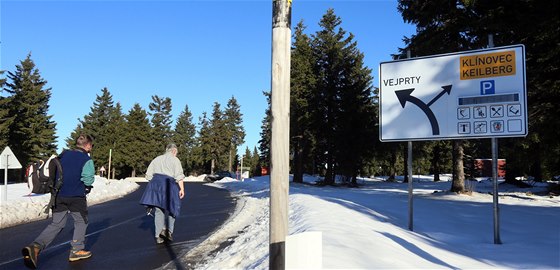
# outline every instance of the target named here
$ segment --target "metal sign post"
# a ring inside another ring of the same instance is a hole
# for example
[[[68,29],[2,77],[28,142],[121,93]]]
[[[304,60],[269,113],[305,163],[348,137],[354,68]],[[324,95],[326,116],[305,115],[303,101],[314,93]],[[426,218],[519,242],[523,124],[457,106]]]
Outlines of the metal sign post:
[[[500,234],[499,217],[499,206],[498,199],[499,201],[498,186],[498,143],[496,137],[491,137],[492,157],[492,166],[493,188],[493,210],[494,232],[494,244],[501,244]],[[490,34],[488,37],[489,41],[489,47],[494,48],[493,35]]]
[[[2,202],[6,202],[7,200],[7,185],[8,173],[8,169],[9,161],[8,163],[9,157],[9,155],[6,155],[5,161],[4,171],[4,184],[2,192]]]
[[[409,183],[408,182],[409,202],[409,224],[408,226],[410,231],[413,231],[413,192],[412,165],[412,141],[408,141],[407,146],[408,144],[408,166],[407,170]]]
[[[413,181],[412,176],[413,168],[412,161],[413,163],[412,152],[412,141],[408,141],[407,144],[408,149],[407,150],[408,168],[407,166],[408,181],[409,179],[408,185],[408,189],[409,197],[408,195],[409,205],[409,220],[408,227],[410,231],[413,231]],[[410,50],[407,50],[407,58],[411,58],[411,54]]]
[[[20,163],[15,156],[11,149],[7,146],[6,147],[2,152],[0,155],[0,169],[4,169],[4,183],[2,193],[2,201],[3,203],[7,202],[7,196],[8,174],[8,169],[21,169],[22,167]]]
[[[497,161],[498,151],[497,138],[491,138],[492,148],[492,165],[493,187],[493,209],[494,231],[494,244],[501,244],[500,235],[499,230],[500,232],[499,220],[498,187],[498,159]]]

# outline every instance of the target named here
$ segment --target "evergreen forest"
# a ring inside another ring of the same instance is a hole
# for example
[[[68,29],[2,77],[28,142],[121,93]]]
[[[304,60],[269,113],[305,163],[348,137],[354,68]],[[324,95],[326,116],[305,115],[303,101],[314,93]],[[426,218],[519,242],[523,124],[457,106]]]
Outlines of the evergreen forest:
[[[359,38],[343,27],[343,20],[330,8],[318,22],[319,30],[309,34],[304,20],[292,26],[290,125],[290,167],[294,182],[302,182],[305,174],[321,175],[325,186],[341,182],[356,186],[360,176],[386,175],[390,181],[398,175],[406,175],[407,143],[379,141],[379,111],[378,88],[374,87],[374,73],[364,62],[364,55],[359,48]],[[526,52],[526,78],[528,101],[528,137],[499,139],[499,158],[506,159],[506,181],[515,182],[516,176],[531,176],[537,181],[546,181],[560,175],[560,135],[558,130],[560,110],[554,102],[560,99],[560,11],[558,1],[516,0],[483,1],[479,0],[399,0],[397,9],[404,21],[416,27],[416,34],[403,37],[404,48],[395,48],[394,59],[423,56],[488,48],[491,36],[495,47],[524,44]],[[89,113],[80,118],[74,130],[65,140],[65,148],[72,148],[76,137],[81,133],[91,134],[96,140],[91,154],[97,167],[110,168],[113,177],[142,176],[151,160],[163,152],[168,142],[177,144],[185,173],[195,175],[223,170],[233,172],[240,164],[239,148],[246,140],[239,102],[232,96],[226,104],[215,103],[195,121],[187,104],[172,104],[172,97],[153,95],[147,109],[136,104],[128,111],[124,111],[120,103],[113,99],[110,89],[102,88],[96,98]],[[23,165],[55,153],[57,148],[56,124],[49,113],[49,99],[53,90],[47,84],[29,54],[14,70],[0,71],[3,93],[0,97],[0,149],[9,145]],[[433,174],[437,182],[441,173],[453,173],[452,192],[466,192],[465,180],[478,175],[472,163],[477,158],[491,157],[490,139],[415,142],[413,146],[413,174]],[[260,175],[262,168],[270,168],[270,105],[263,115],[259,143],[252,149],[244,148],[243,165],[254,175]],[[183,108],[178,116],[171,115],[172,105]],[[270,104],[270,92],[264,91],[264,95]],[[13,173],[23,175],[23,171]]]

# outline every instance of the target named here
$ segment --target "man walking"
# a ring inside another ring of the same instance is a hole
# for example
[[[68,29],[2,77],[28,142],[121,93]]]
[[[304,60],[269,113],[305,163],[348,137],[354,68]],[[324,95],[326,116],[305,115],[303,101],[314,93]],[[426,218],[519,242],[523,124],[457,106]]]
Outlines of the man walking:
[[[71,215],[74,221],[74,230],[69,257],[69,261],[75,261],[88,258],[92,256],[91,252],[85,250],[85,235],[88,224],[88,215],[86,195],[91,189],[94,179],[95,170],[93,161],[88,154],[91,150],[93,146],[93,139],[90,135],[82,134],[76,139],[76,149],[65,151],[59,155],[62,171],[62,185],[55,200],[55,204],[52,208],[52,221],[32,243],[22,249],[25,265],[32,268],[36,268],[38,264],[38,254],[49,245],[65,226],[68,214]]]
[[[145,178],[150,181],[141,199],[140,204],[146,205],[151,209],[155,208],[154,220],[155,226],[155,235],[156,243],[160,244],[166,241],[173,241],[172,235],[174,228],[175,218],[179,215],[181,202],[180,201],[184,196],[184,187],[183,180],[185,177],[180,160],[177,157],[178,150],[175,144],[169,144],[166,148],[166,152],[152,160],[148,167]]]

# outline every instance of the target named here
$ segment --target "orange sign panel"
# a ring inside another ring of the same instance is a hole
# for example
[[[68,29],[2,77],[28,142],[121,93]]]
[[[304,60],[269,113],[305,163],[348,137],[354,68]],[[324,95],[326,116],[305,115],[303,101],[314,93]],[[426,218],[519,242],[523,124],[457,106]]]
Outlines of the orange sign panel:
[[[507,51],[495,53],[473,55],[460,57],[460,80],[466,80],[484,78],[516,75],[515,50],[510,51]]]

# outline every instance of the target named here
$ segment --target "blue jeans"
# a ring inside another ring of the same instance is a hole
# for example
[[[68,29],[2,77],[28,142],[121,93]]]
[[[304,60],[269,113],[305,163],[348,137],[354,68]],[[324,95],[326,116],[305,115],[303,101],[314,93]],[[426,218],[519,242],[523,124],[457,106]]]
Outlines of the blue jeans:
[[[169,212],[167,212],[158,207],[154,207],[155,209],[154,219],[155,227],[155,237],[158,238],[163,229],[167,229],[172,233],[173,233],[175,218],[170,215]]]

